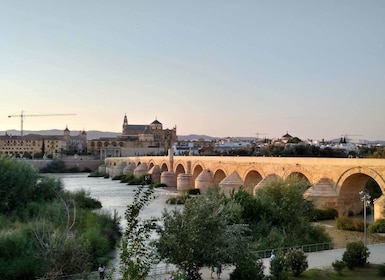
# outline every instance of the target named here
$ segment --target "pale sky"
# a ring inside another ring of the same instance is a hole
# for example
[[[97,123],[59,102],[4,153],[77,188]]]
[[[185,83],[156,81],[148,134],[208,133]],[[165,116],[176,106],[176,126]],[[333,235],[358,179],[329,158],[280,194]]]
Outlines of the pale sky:
[[[10,0],[0,2],[0,131],[20,128],[20,117],[8,118],[8,115],[27,114],[77,114],[74,116],[24,117],[24,130],[64,129],[67,125],[71,131],[90,130],[121,132],[125,113],[130,124],[148,124],[157,119],[167,128],[177,127],[177,135],[198,134],[220,137],[258,136],[272,138],[279,137],[287,132],[302,139],[332,139],[347,134],[356,139],[385,140],[385,0],[313,0],[251,1],[209,0],[106,1],[95,0],[35,1]]]

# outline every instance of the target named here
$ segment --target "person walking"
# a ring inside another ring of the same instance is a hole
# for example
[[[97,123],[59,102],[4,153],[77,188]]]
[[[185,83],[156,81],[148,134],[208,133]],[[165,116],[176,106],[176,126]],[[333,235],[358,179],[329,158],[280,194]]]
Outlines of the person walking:
[[[221,279],[220,278],[222,271],[222,267],[220,263],[219,262],[216,268],[217,279]]]
[[[105,269],[104,265],[100,264],[98,270],[100,279],[104,279]]]

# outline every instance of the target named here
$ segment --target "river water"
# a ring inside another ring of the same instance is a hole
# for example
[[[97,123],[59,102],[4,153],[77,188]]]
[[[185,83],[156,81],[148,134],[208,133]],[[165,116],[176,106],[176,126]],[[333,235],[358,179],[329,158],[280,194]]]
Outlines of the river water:
[[[71,191],[82,189],[89,192],[91,197],[99,200],[102,204],[102,210],[108,211],[112,213],[116,210],[121,219],[121,226],[124,232],[126,224],[124,217],[124,215],[127,205],[133,201],[134,192],[137,188],[137,186],[132,186],[122,183],[118,180],[106,179],[102,177],[88,177],[88,173],[71,173],[69,174],[53,174],[55,177],[60,178],[65,189]],[[143,218],[160,217],[165,209],[170,210],[177,208],[181,208],[183,206],[170,205],[166,203],[167,199],[176,194],[176,192],[174,192],[162,189],[155,189],[155,198],[143,211],[139,216]],[[109,268],[119,269],[119,252],[117,251]],[[161,271],[165,264],[161,264],[156,268]]]

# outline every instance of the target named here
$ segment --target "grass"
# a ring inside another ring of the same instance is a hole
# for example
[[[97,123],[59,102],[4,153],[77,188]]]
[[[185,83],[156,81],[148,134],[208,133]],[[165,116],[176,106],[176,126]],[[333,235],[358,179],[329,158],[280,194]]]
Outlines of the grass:
[[[291,277],[288,279],[309,279],[326,280],[351,279],[356,280],[363,279],[367,280],[368,279],[385,279],[385,277],[379,275],[379,268],[378,270],[379,265],[372,264],[368,264],[365,268],[356,268],[353,270],[344,269],[340,274],[333,269],[311,269],[307,270],[298,277]]]

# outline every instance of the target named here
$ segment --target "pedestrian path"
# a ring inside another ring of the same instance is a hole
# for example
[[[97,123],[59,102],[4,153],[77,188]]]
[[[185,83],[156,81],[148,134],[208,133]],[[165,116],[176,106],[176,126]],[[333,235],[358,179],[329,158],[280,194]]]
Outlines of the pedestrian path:
[[[346,251],[346,247],[341,249],[337,249],[322,251],[320,252],[308,253],[308,269],[317,268],[321,269],[326,268],[332,267],[332,263],[337,260],[342,260],[343,253]],[[378,264],[385,264],[385,242],[380,244],[367,245],[370,253],[368,260],[369,263]],[[223,266],[222,269],[221,280],[230,280],[230,275],[234,268],[233,266]],[[203,268],[201,271],[203,280],[210,280],[210,268]],[[270,260],[267,258],[262,260],[265,268],[264,274],[269,275]],[[163,275],[162,278],[158,278],[163,280],[168,279],[168,275]],[[213,275],[213,279],[217,279],[215,272]]]

